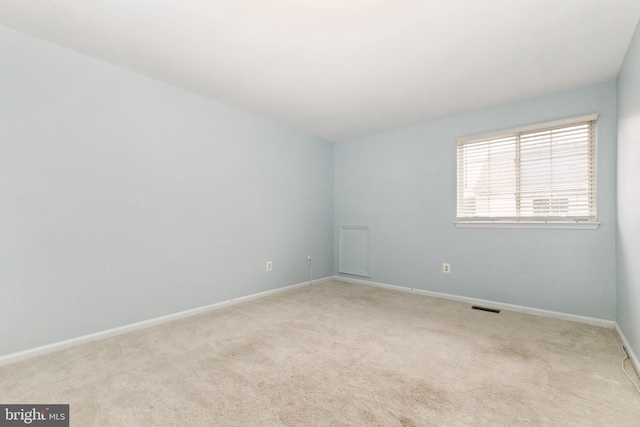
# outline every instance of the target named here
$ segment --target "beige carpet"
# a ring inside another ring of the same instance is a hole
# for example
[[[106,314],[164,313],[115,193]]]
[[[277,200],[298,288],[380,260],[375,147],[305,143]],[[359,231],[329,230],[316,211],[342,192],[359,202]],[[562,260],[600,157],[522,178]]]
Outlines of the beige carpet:
[[[619,368],[623,355],[613,330],[504,311],[499,314],[474,311],[466,304],[359,285],[331,282],[280,294],[122,336],[100,341],[0,368],[0,403],[70,403],[72,426],[526,426],[640,426],[640,396]]]

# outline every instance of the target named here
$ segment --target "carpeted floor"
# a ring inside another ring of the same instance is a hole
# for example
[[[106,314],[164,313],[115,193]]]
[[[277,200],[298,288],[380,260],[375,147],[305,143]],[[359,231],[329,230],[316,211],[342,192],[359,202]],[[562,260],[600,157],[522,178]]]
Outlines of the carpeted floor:
[[[623,355],[613,330],[505,311],[495,314],[471,310],[467,304],[354,284],[331,282],[271,296],[201,315],[55,353],[0,368],[0,403],[70,403],[72,426],[497,426],[640,426],[640,395],[619,368]]]

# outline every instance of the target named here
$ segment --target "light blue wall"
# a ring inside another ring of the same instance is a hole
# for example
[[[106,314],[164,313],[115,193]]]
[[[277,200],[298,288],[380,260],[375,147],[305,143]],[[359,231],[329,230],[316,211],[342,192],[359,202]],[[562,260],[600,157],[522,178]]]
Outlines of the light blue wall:
[[[315,278],[333,275],[332,208],[333,186],[333,145],[161,83],[16,32],[0,27],[0,355],[308,280],[307,255],[313,255]],[[274,270],[267,274],[264,262],[274,262]]]
[[[617,248],[617,321],[626,338],[630,343],[635,354],[640,357],[640,154],[640,23],[636,30],[618,79],[618,147],[617,172],[618,204],[617,208],[618,220]]]
[[[338,272],[338,247],[337,230],[340,225],[369,225],[371,231],[371,281],[605,319],[615,320],[615,238],[616,90],[615,81],[449,118],[336,145],[335,149],[334,206],[335,271]],[[469,135],[581,115],[599,112],[598,133],[598,218],[602,226],[597,230],[517,229],[461,229],[454,226],[456,214],[456,138]],[[451,262],[451,274],[442,274],[442,262]]]

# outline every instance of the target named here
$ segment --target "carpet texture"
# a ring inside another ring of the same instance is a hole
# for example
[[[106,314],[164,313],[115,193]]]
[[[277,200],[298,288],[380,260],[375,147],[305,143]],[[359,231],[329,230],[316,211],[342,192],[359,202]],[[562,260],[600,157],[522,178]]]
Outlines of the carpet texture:
[[[193,317],[32,359],[0,368],[0,403],[70,403],[71,426],[508,426],[640,426],[640,396],[619,368],[623,355],[613,330],[506,311],[496,314],[472,310],[468,304],[361,285],[331,282],[286,292]]]

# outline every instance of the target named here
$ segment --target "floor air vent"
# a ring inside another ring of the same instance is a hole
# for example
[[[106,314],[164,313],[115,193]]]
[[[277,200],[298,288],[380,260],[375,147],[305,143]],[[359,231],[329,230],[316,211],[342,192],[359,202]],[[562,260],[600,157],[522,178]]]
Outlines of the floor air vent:
[[[472,309],[478,310],[485,311],[493,313],[500,313],[500,310],[483,307],[474,305],[473,307],[472,305]]]

